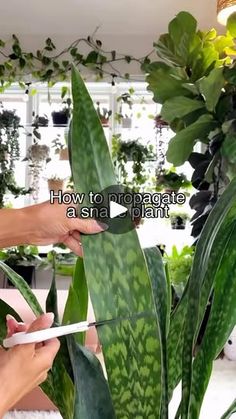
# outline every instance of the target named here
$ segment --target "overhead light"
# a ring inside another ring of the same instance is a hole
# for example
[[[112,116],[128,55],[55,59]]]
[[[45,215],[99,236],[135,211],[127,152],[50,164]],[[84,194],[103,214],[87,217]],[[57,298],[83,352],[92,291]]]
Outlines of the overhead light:
[[[228,18],[232,13],[236,12],[236,0],[218,0],[217,3],[217,18],[219,23],[226,26]]]

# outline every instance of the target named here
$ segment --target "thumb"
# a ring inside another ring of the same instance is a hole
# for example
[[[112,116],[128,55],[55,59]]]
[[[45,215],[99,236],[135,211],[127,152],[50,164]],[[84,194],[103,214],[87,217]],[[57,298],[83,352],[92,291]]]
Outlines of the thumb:
[[[96,234],[107,230],[108,229],[108,225],[104,223],[99,222],[94,219],[93,219],[72,218],[67,220],[69,220],[69,226],[70,230],[75,230],[82,233],[87,234]]]
[[[28,333],[32,332],[49,328],[52,326],[54,319],[54,314],[52,313],[46,313],[37,318],[29,327],[27,331],[27,333]]]

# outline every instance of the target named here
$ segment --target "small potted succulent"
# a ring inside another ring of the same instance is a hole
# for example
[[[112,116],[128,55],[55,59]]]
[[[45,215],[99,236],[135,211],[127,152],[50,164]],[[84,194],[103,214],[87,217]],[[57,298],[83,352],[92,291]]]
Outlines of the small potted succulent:
[[[181,230],[185,229],[187,220],[191,219],[190,218],[190,217],[187,213],[183,212],[171,212],[170,215],[171,227],[172,229]]]
[[[97,113],[100,119],[101,123],[103,127],[108,127],[109,125],[109,119],[112,113],[112,111],[107,109],[108,108],[102,108],[102,110],[101,111],[100,102],[97,102]]]
[[[41,263],[41,259],[39,256],[38,248],[35,246],[26,246],[20,245],[22,246],[13,247],[6,250],[0,251],[0,259],[2,260],[17,273],[24,278],[28,285],[32,285],[33,279],[35,275],[35,271],[36,267]],[[10,280],[7,285],[11,285]]]
[[[68,124],[71,113],[71,100],[70,98],[66,99],[68,100],[61,102],[66,105],[60,110],[58,111],[53,111],[51,115],[52,115],[53,125],[56,126],[67,126]]]

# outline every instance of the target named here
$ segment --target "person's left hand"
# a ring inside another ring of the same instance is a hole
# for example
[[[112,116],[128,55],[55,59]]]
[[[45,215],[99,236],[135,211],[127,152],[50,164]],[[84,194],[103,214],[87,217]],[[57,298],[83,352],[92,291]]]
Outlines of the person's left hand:
[[[104,231],[109,227],[106,224],[98,223],[93,219],[69,218],[66,215],[67,208],[74,205],[59,204],[56,202],[52,204],[48,201],[43,203],[24,208],[21,211],[26,218],[28,223],[30,223],[30,227],[27,238],[24,240],[25,244],[30,244],[42,246],[59,243],[63,243],[71,249],[77,255],[82,256],[82,250],[80,238],[80,233],[89,234],[95,234]]]

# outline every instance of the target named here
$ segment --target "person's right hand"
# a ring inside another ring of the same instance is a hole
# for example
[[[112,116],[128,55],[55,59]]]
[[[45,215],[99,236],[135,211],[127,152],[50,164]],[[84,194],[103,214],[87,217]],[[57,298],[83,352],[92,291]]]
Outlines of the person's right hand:
[[[8,350],[6,350],[0,347],[0,418],[19,400],[37,386],[46,380],[48,371],[49,371],[60,346],[59,339],[52,339],[40,344],[32,344],[18,345]],[[52,313],[48,313],[39,317],[30,325],[26,325],[22,323],[17,323],[15,319],[10,316],[7,316],[8,337],[17,332],[26,331],[31,332],[48,328],[53,324],[54,317]]]

